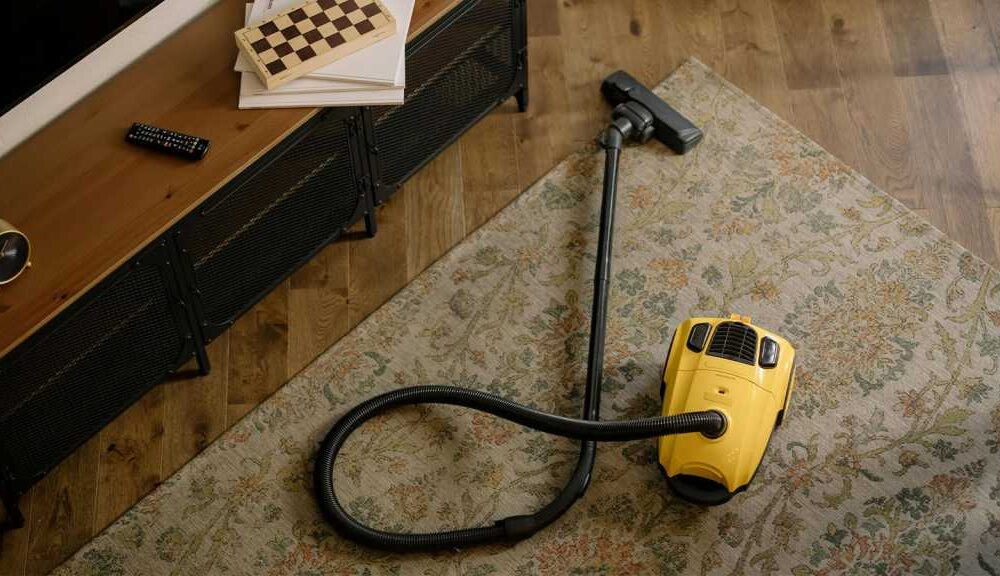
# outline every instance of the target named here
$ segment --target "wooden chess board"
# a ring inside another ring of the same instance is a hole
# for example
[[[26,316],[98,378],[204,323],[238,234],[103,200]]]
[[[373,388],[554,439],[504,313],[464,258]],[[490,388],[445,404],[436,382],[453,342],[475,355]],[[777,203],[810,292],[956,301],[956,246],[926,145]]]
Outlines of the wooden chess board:
[[[393,16],[380,0],[311,0],[297,8],[284,12],[263,23],[238,30],[235,35],[238,46],[249,58],[262,82],[270,89],[274,88],[394,34],[396,26]]]

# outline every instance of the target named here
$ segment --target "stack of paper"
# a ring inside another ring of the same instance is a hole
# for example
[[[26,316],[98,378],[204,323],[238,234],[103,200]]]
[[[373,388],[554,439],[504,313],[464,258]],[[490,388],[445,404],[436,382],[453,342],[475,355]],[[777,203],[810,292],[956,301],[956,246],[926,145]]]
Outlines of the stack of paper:
[[[397,33],[325,66],[269,91],[253,71],[253,65],[240,52],[234,69],[241,73],[239,108],[267,108],[402,104],[405,83],[405,44],[415,0],[381,0],[397,21]],[[252,6],[247,7],[246,21],[248,26],[267,20],[279,13],[297,7],[303,0],[255,0]]]

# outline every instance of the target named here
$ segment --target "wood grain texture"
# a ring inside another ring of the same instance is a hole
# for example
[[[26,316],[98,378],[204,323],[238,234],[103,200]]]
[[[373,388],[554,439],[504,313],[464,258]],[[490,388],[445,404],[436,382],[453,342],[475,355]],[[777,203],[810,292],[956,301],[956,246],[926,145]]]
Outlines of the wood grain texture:
[[[102,441],[100,436],[95,436],[61,463],[31,490],[29,510],[29,525],[30,535],[24,563],[27,574],[45,574],[87,541],[95,534],[95,508],[98,485],[98,464]]]
[[[350,243],[350,278],[348,294],[348,320],[351,328],[355,326],[405,285],[409,280],[407,259],[408,255],[407,243],[407,202],[410,197],[404,189],[378,208],[379,230],[376,238]]]
[[[911,141],[902,94],[893,77],[893,64],[885,38],[880,13],[870,0],[824,0],[838,69],[853,131],[852,137],[857,141],[859,152],[855,166],[882,188],[914,209],[921,206],[920,195],[915,186]]]
[[[316,108],[237,110],[238,76],[231,70],[237,49],[231,33],[243,26],[246,0],[222,0],[91,94],[0,160],[0,214],[32,238],[34,268],[0,292],[0,355],[4,354],[179,219],[230,178],[316,112]],[[123,133],[136,120],[207,138],[214,143],[209,154],[200,162],[190,162],[126,145]],[[420,0],[415,5],[409,37],[413,37],[457,4],[459,0]]]
[[[936,28],[929,0],[878,0],[884,18],[894,65],[894,73],[899,76],[947,75],[949,70]]]
[[[164,429],[164,387],[156,387],[109,424],[100,434],[100,450],[98,463],[97,488],[93,529],[94,535],[115,520],[135,502],[155,487],[163,479],[161,463]]]
[[[214,190],[224,180],[313,113],[310,109],[243,111],[235,109],[238,76],[231,71],[235,47],[231,37],[217,31],[236,29],[243,14],[243,4],[236,0],[223,0],[171,38],[0,160],[0,211],[29,235],[33,243],[33,269],[0,292],[0,322],[11,329],[0,330],[0,353],[71,301]],[[136,120],[206,137],[215,144],[204,160],[194,163],[132,147],[123,141],[123,132]]]
[[[471,129],[460,140],[460,158],[461,166],[467,165],[476,168],[459,172],[459,192],[463,200],[465,230],[470,232],[481,226],[494,214],[513,200],[522,188],[518,185],[519,165],[515,142],[515,121],[518,115],[513,102],[509,102],[506,106],[486,118]]]
[[[934,9],[945,52],[960,98],[970,145],[983,188],[984,201],[991,207],[1000,207],[1000,120],[1000,83],[1000,48],[990,24],[991,12],[1000,12],[1000,4],[993,0],[935,0]],[[990,117],[994,121],[982,121]]]
[[[993,42],[999,52],[1000,50],[1000,4],[994,1],[988,0],[984,0],[984,6],[986,10],[986,15],[987,21],[983,25],[988,25],[992,33]]]
[[[988,211],[990,223],[990,227],[993,232],[994,248],[997,254],[1000,254],[1000,208],[990,208]]]
[[[171,376],[162,386],[164,390],[164,401],[162,461],[162,477],[167,478],[207,446],[226,430],[227,417],[228,367],[230,352],[229,343],[230,339],[228,331],[207,347],[208,358],[213,368],[210,374],[203,376],[194,376],[197,366],[193,359],[176,374]]]
[[[724,54],[724,38],[717,0],[692,0],[684,2],[663,2],[657,14],[666,25],[666,36],[658,38],[660,42],[665,41],[667,48],[666,52],[669,56],[666,62],[667,68],[660,77],[672,70],[690,56],[695,56],[714,69],[722,69]],[[653,83],[659,81],[659,78],[644,78],[644,82]]]
[[[328,248],[242,318],[212,349],[213,376],[225,381],[229,425],[273,391],[343,333],[384,302],[412,277],[567,155],[594,141],[609,113],[596,88],[605,74],[623,67],[647,83],[657,82],[688,55],[697,55],[832,152],[908,204],[979,255],[990,259],[1000,252],[1000,208],[990,204],[993,132],[998,115],[995,86],[1000,6],[995,0],[923,0],[915,21],[901,8],[908,4],[876,0],[719,0],[690,2],[651,0],[530,0],[529,72],[531,101],[527,114],[516,113],[511,102],[493,113],[411,181],[379,211],[380,227],[378,238],[343,241]],[[43,481],[27,497],[30,514],[29,538],[5,539],[0,575],[11,565],[17,573],[44,573],[101,528],[94,522],[99,485],[97,467],[103,447],[94,440]],[[164,477],[215,433],[215,424],[203,435],[186,428],[179,406],[211,406],[220,401],[217,390],[176,385],[166,384],[163,403],[163,440],[140,446],[161,458]],[[159,111],[194,127],[204,111],[167,105]],[[222,100],[231,88],[225,73],[206,85]],[[419,0],[417,14],[453,4],[457,0]],[[179,77],[192,101],[199,80]],[[933,71],[943,57],[947,70],[942,74],[909,74],[910,70]],[[101,474],[100,482],[142,483]],[[244,131],[265,131],[262,117]],[[87,153],[78,144],[52,144]],[[212,423],[209,407],[197,420]],[[132,487],[126,497],[136,499],[141,495]],[[122,475],[142,474],[120,466]],[[937,34],[939,51],[935,51],[931,33]],[[94,105],[90,114],[109,114]]]
[[[792,114],[790,121],[800,130],[843,161],[852,166],[859,166],[863,164],[860,152],[860,143],[855,135],[847,101],[840,86],[798,89],[789,91]]]
[[[791,111],[778,34],[772,9],[769,0],[720,0],[720,15],[725,49],[724,60],[725,76],[778,115],[787,118],[791,117]]]
[[[528,35],[532,37],[545,36],[558,36],[560,33],[559,10],[559,0],[533,0],[527,3],[528,17]]]
[[[594,98],[593,94],[581,89],[574,91],[569,88],[573,73],[565,63],[563,39],[554,37],[528,37],[529,61],[529,91],[531,98],[529,109],[513,118],[518,172],[517,190],[522,190],[542,176],[574,147],[580,147],[595,136],[590,131],[593,124],[588,113],[593,107],[578,108]],[[485,203],[473,195],[479,193],[493,195],[491,190],[482,187],[478,190],[470,190],[466,197],[466,207],[476,212],[466,214],[467,225],[471,231],[483,221],[485,213],[480,207]]]
[[[227,425],[231,426],[257,405],[276,391],[287,379],[287,373],[289,281],[286,280],[260,302],[236,321],[229,331],[229,346],[227,410]]]
[[[791,112],[790,121],[806,134],[835,155],[852,166],[863,166],[861,154],[837,67],[828,17],[821,0],[772,0],[772,9],[779,38]]]
[[[914,150],[921,160],[917,165],[917,186],[921,192],[924,206],[930,209],[930,220],[962,245],[994,265],[998,262],[988,221],[981,183],[971,153],[968,137],[951,78],[946,75],[897,78],[906,100],[908,121],[919,138],[914,140]]]
[[[833,52],[833,48],[826,16],[822,2],[818,0],[772,0],[772,7],[780,40],[783,62],[788,88],[794,90],[838,87],[840,83]]]
[[[462,146],[451,146],[405,184],[402,191],[405,195],[406,221],[406,264],[407,280],[412,279],[462,239],[465,235],[465,212],[461,166],[462,160]],[[438,225],[420,225],[431,221]]]
[[[347,306],[349,273],[349,243],[341,241],[327,247],[290,277],[288,297],[288,339],[286,377],[291,378],[349,330]]]

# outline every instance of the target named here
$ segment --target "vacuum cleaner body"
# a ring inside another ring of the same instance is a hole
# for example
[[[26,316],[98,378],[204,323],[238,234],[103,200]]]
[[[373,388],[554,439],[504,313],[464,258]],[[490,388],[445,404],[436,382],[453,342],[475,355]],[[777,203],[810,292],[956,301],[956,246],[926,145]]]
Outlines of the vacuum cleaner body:
[[[670,347],[661,383],[662,415],[669,416],[693,411],[716,410],[726,416],[727,429],[715,438],[699,433],[663,436],[659,440],[659,462],[672,489],[683,498],[699,504],[720,504],[746,488],[754,476],[764,455],[773,430],[780,424],[788,405],[794,383],[795,350],[784,338],[750,323],[750,318],[734,315],[729,318],[690,318],[678,326]]]
[[[681,155],[702,141],[703,132],[629,74],[619,70],[605,79],[601,90],[614,107],[609,124],[598,141],[605,152],[604,182],[595,267],[594,286],[582,419],[543,412],[485,392],[452,386],[410,386],[378,395],[352,408],[335,423],[319,447],[313,469],[315,490],[321,512],[341,535],[363,545],[398,552],[423,552],[459,549],[474,545],[521,541],[556,521],[584,494],[592,476],[597,442],[659,438],[659,460],[673,489],[684,498],[702,504],[722,503],[749,484],[761,461],[774,427],[780,423],[794,383],[794,349],[784,338],[752,325],[747,317],[689,319],[677,327],[662,379],[663,410],[661,416],[623,421],[601,421],[599,408],[604,359],[608,297],[611,284],[611,253],[619,158],[625,141],[643,143],[654,137]],[[490,525],[436,532],[400,533],[371,528],[353,518],[337,496],[332,468],[349,435],[366,421],[396,407],[435,402],[474,409],[544,432],[581,440],[579,459],[568,481],[547,505],[532,513],[503,518]]]

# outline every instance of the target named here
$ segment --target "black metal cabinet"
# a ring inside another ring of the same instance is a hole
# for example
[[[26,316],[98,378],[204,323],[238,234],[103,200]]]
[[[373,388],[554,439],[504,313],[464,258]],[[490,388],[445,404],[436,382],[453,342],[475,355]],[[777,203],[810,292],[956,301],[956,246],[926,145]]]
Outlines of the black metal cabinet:
[[[326,110],[312,119],[251,167],[228,184],[182,223],[175,232],[175,239],[188,273],[186,277],[206,341],[211,341],[292,272],[372,209],[366,164],[360,143],[360,108]]]
[[[525,4],[523,0],[468,0],[455,9],[407,45],[406,76],[406,102],[400,106],[371,108],[375,199],[377,204],[384,202],[401,184],[497,105],[515,94],[522,112],[527,105]]]
[[[194,355],[205,373],[209,368],[204,346],[321,249],[364,217],[369,236],[375,233],[374,207],[482,116],[514,94],[523,110],[527,102],[524,0],[465,0],[407,45],[407,103],[396,107],[327,109],[314,116],[215,193],[128,264],[115,271],[0,361],[0,498],[7,512],[0,515],[0,530],[23,524],[17,506],[17,497],[86,440]]]
[[[193,331],[176,282],[175,265],[165,239],[146,249],[132,262],[112,274],[0,362],[0,474],[9,515],[17,516],[10,500],[25,489],[164,378],[166,374],[195,354]]]

